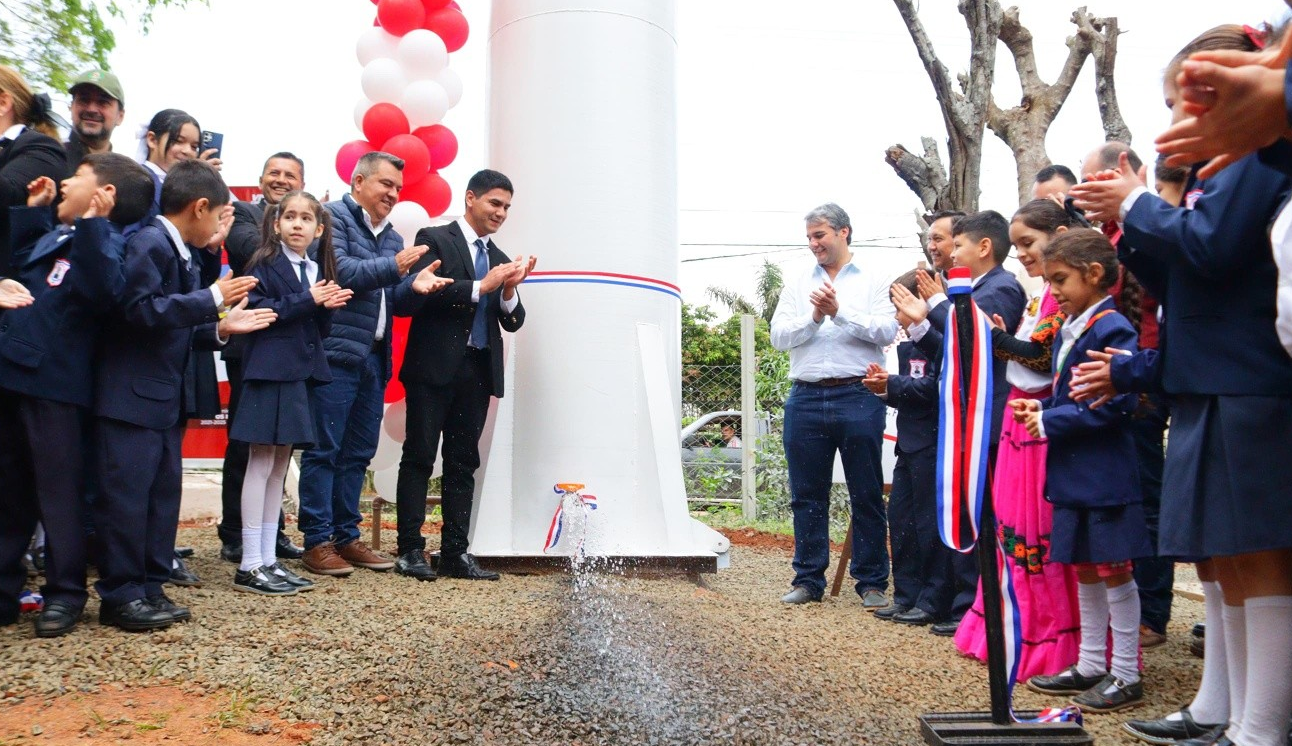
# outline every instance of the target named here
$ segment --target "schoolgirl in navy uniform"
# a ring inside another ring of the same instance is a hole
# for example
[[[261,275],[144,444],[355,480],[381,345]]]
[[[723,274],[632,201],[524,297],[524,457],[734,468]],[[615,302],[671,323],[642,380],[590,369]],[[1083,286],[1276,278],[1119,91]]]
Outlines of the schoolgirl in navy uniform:
[[[1138,669],[1138,634],[1140,607],[1131,560],[1153,554],[1141,501],[1142,496],[1129,421],[1139,400],[1133,395],[1120,395],[1097,410],[1072,400],[1071,376],[1088,351],[1113,347],[1134,352],[1138,339],[1132,324],[1117,311],[1109,292],[1120,274],[1114,248],[1101,232],[1077,228],[1056,236],[1044,249],[1045,277],[1066,318],[1054,343],[1054,392],[1045,400],[1015,399],[1011,403],[1015,418],[1035,437],[1047,439],[1046,497],[1053,505],[1050,555],[1054,561],[1076,566],[1081,635],[1077,665],[1053,676],[1035,676],[1028,680],[1029,689],[1052,694],[1077,694],[1072,701],[1086,711],[1109,712],[1139,703],[1144,697]],[[1113,642],[1111,672],[1106,666],[1108,628]]]
[[[330,329],[332,310],[345,305],[353,292],[336,284],[336,261],[332,243],[330,215],[311,194],[294,190],[266,212],[262,226],[262,245],[249,259],[246,272],[260,281],[248,297],[251,307],[272,309],[279,315],[276,325],[249,336],[243,354],[243,391],[229,437],[252,444],[241,496],[243,556],[233,584],[237,590],[267,595],[289,595],[312,588],[314,583],[291,572],[274,558],[285,475],[293,448],[309,448],[317,441],[315,419],[308,387],[333,380],[322,344]],[[315,260],[308,257],[308,249],[315,240],[319,241]]]
[[[1175,400],[1164,478],[1159,554],[1211,558],[1223,596],[1222,624],[1215,626],[1209,613],[1207,636],[1223,632],[1228,676],[1229,726],[1214,743],[1248,746],[1284,746],[1292,707],[1292,501],[1292,459],[1288,459],[1285,438],[1292,421],[1292,360],[1281,346],[1275,327],[1277,270],[1268,235],[1269,223],[1292,190],[1292,178],[1266,163],[1281,163],[1292,145],[1282,139],[1260,153],[1244,157],[1189,191],[1193,209],[1176,209],[1149,196],[1137,176],[1122,168],[1072,190],[1080,207],[1123,221],[1126,241],[1122,248],[1127,266],[1148,286],[1151,281],[1161,287],[1167,331],[1159,359],[1162,386]],[[1207,49],[1253,50],[1251,35],[1241,26],[1221,26],[1202,34],[1178,54],[1166,70],[1164,93],[1177,121],[1184,117],[1175,75],[1188,54]]]

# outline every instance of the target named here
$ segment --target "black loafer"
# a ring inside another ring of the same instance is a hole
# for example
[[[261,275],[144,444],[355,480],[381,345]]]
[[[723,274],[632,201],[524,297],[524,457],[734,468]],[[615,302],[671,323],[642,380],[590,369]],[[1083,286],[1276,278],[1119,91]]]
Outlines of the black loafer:
[[[929,629],[930,633],[937,636],[950,637],[955,635],[961,620],[947,620],[949,621],[937,622],[930,625]]]
[[[192,557],[194,554],[194,550],[192,547],[184,546],[176,546],[174,549],[175,557],[181,559],[186,559]]]
[[[312,591],[316,586],[313,581],[300,576],[296,574],[286,567],[280,561],[266,567],[273,576],[295,587],[300,592]]]
[[[781,597],[782,603],[793,605],[797,605],[820,602],[822,600],[821,596],[813,594],[810,590],[803,586],[795,586],[792,590]]]
[[[887,607],[878,610],[873,613],[876,619],[889,620],[897,615],[905,613],[910,610],[910,607],[893,604]]]
[[[99,618],[100,624],[107,626],[114,626],[127,631],[145,631],[165,628],[172,625],[173,619],[169,613],[157,610],[143,597],[124,604],[112,606],[105,604],[100,607]]]
[[[188,587],[201,587],[202,581],[198,575],[187,567],[183,560],[176,557],[173,564],[170,575],[167,582],[173,585]]]
[[[1179,711],[1180,719],[1169,719],[1165,717],[1153,720],[1132,720],[1123,724],[1123,729],[1136,738],[1147,743],[1169,745],[1180,741],[1204,736],[1225,726],[1218,724],[1201,724],[1196,722],[1186,706]]]
[[[1039,675],[1029,678],[1026,683],[1028,688],[1041,694],[1058,695],[1068,694],[1073,695],[1083,694],[1092,688],[1103,683],[1108,676],[1106,672],[1091,676],[1081,675],[1075,664],[1055,675]]]
[[[495,572],[485,570],[479,566],[476,559],[467,552],[453,557],[441,556],[438,569],[438,576],[472,580],[483,580],[496,581],[500,579],[500,575]]]
[[[1086,691],[1069,700],[1084,712],[1106,713],[1116,711],[1141,704],[1144,698],[1142,681],[1128,683],[1109,673],[1098,683]]]
[[[59,601],[54,601],[46,604],[34,622],[36,636],[40,638],[52,638],[66,634],[74,629],[83,614],[83,608]]]
[[[163,593],[153,596],[146,597],[148,602],[154,609],[170,615],[172,621],[179,622],[185,622],[190,620],[192,615],[188,608],[177,605],[166,595]]]
[[[1205,633],[1206,627],[1205,623],[1199,622],[1200,623],[1195,623],[1191,629],[1191,636],[1200,638],[1205,637]]]
[[[1177,746],[1232,746],[1232,742],[1225,733],[1228,726],[1219,726],[1215,729],[1201,736],[1177,742]]]
[[[918,626],[926,626],[932,624],[934,620],[933,615],[922,609],[917,607],[911,609],[906,612],[893,617],[893,621],[903,624]]]
[[[400,555],[396,560],[394,570],[396,574],[424,581],[434,581],[437,577],[436,571],[428,561],[423,550],[413,550]]]
[[[269,596],[281,596],[294,595],[298,592],[295,586],[272,574],[265,566],[249,571],[240,570],[235,573],[234,586],[235,590]]]
[[[222,543],[220,551],[220,558],[225,561],[233,563],[240,563],[242,558],[242,548],[241,544],[232,544]]]
[[[284,534],[280,532],[278,535],[275,547],[275,556],[279,559],[287,559],[296,560],[302,558],[305,550],[301,547],[296,545]]]

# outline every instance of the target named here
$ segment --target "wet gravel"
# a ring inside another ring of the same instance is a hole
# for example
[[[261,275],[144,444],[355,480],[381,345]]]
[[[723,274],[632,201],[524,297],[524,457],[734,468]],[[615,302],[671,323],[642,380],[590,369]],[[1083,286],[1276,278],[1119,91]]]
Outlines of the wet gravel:
[[[921,744],[917,716],[922,712],[987,708],[986,669],[956,654],[951,640],[871,617],[854,594],[790,609],[777,602],[789,576],[787,554],[735,546],[730,569],[701,579],[508,575],[495,584],[442,579],[430,584],[361,569],[348,579],[319,578],[319,590],[286,599],[263,599],[231,590],[232,565],[219,561],[213,529],[184,529],[179,541],[198,547],[194,567],[207,582],[204,588],[171,590],[171,596],[194,611],[194,621],[158,633],[130,634],[99,627],[93,599],[85,622],[69,638],[36,640],[28,623],[0,629],[0,705],[106,685],[181,682],[198,691],[233,690],[288,719],[317,722],[314,744]],[[1190,700],[1202,663],[1187,653],[1188,628],[1202,617],[1202,603],[1178,597],[1167,645],[1145,652],[1147,704],[1128,713],[1088,717],[1086,726],[1100,744],[1135,743],[1119,731],[1123,717],[1156,717]],[[1035,709],[1057,703],[1019,687],[1017,706]]]

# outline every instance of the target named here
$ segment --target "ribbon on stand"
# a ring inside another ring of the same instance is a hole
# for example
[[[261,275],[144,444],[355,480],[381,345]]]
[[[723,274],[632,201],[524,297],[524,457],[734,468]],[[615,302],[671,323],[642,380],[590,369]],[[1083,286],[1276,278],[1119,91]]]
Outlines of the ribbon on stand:
[[[557,483],[553,488],[555,493],[561,496],[549,526],[543,550],[545,554],[555,547],[561,538],[566,510],[571,509],[582,508],[586,514],[597,508],[597,498],[592,495],[586,495],[582,493],[585,485],[578,483]],[[585,536],[581,536],[576,551],[577,557],[582,555]]]

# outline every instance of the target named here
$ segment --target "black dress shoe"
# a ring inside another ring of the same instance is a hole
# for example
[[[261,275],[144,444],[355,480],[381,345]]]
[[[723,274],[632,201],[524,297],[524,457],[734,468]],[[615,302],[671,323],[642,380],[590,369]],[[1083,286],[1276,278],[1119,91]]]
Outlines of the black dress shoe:
[[[304,554],[304,549],[296,545],[284,534],[280,532],[278,535],[275,547],[275,556],[279,559],[289,559],[296,560],[301,558]]]
[[[184,546],[176,546],[174,549],[175,557],[179,559],[186,559],[192,557],[194,554],[194,550],[192,547]]]
[[[34,622],[36,636],[42,638],[49,638],[61,636],[75,628],[83,613],[83,608],[59,601],[54,601],[46,604]]]
[[[441,556],[439,563],[438,572],[439,576],[475,580],[488,580],[495,581],[500,579],[500,575],[495,572],[485,570],[481,568],[474,557],[467,552],[456,556]]]
[[[954,636],[960,624],[960,620],[950,620],[931,624],[929,628],[930,633],[937,636],[950,637]]]
[[[280,562],[275,562],[274,564],[267,567],[271,574],[279,579],[284,581],[297,588],[298,592],[304,592],[311,591],[316,587],[313,581],[300,576],[296,574],[286,567]]]
[[[890,620],[897,615],[902,614],[910,610],[910,607],[893,604],[874,612],[875,619]]]
[[[1205,637],[1205,633],[1206,627],[1205,623],[1199,622],[1200,623],[1195,623],[1191,629],[1191,636],[1200,638]]]
[[[925,626],[934,623],[934,618],[931,614],[924,610],[917,607],[911,609],[906,612],[893,617],[893,621],[904,624],[916,626]]]
[[[233,563],[240,563],[242,558],[242,548],[241,544],[234,544],[222,543],[220,551],[220,559]]]
[[[1187,706],[1179,711],[1180,719],[1169,719],[1165,717],[1153,720],[1132,720],[1123,724],[1123,729],[1139,740],[1155,744],[1169,745],[1183,740],[1201,737],[1225,726],[1214,724],[1202,724],[1195,722]]]
[[[1177,746],[1233,746],[1233,741],[1224,733],[1228,726],[1219,726],[1213,731],[1198,737],[1176,742]]]
[[[188,587],[201,587],[202,581],[198,575],[187,567],[183,560],[177,557],[174,560],[170,575],[167,582],[173,585]]]
[[[294,595],[298,592],[296,587],[273,574],[265,566],[249,571],[240,570],[235,573],[234,586],[235,590],[269,596],[281,596]]]
[[[157,610],[144,597],[116,606],[104,604],[100,607],[99,618],[100,624],[107,626],[114,626],[127,631],[145,631],[170,627],[174,620],[169,613]]]
[[[153,596],[146,597],[148,602],[153,608],[168,614],[174,622],[184,622],[191,619],[191,613],[188,608],[177,605],[166,595],[164,593]]]
[[[413,550],[400,555],[396,560],[394,570],[396,574],[405,576],[424,581],[434,581],[437,577],[437,573],[428,561],[423,550]]]

